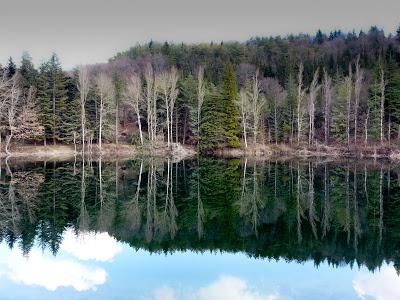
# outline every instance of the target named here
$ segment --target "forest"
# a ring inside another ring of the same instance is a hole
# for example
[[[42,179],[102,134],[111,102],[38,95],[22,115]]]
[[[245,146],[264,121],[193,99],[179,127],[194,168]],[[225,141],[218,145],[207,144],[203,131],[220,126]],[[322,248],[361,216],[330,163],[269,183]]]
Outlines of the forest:
[[[24,53],[18,66],[11,57],[6,65],[0,67],[0,135],[1,151],[9,156],[18,145],[58,144],[74,145],[84,152],[96,145],[100,152],[104,143],[123,144],[151,147],[162,145],[169,147],[175,143],[197,146],[201,152],[210,153],[216,149],[233,148],[250,149],[259,145],[288,145],[310,147],[321,145],[352,148],[363,147],[390,147],[396,149],[400,141],[400,26],[395,34],[386,35],[381,29],[373,26],[368,32],[344,32],[336,30],[326,34],[318,30],[315,35],[304,34],[272,37],[256,37],[244,42],[232,42],[188,44],[161,43],[153,42],[135,46],[110,58],[108,63],[78,66],[72,70],[64,71],[56,54],[36,68],[29,54]]]

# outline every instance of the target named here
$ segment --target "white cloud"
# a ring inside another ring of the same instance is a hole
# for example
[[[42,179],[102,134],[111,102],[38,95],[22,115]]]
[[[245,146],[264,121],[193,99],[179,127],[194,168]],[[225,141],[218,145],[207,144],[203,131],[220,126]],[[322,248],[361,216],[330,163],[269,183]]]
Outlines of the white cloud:
[[[163,286],[155,291],[154,294],[154,300],[173,300],[177,299],[175,292],[172,288],[165,286]]]
[[[99,233],[91,232],[80,233],[77,235],[70,229],[64,233],[62,243],[60,247],[62,250],[73,255],[81,260],[89,260],[91,259],[99,261],[111,261],[116,254],[122,250],[122,246],[118,243],[116,239],[112,237],[106,232]]]
[[[1,256],[0,261],[0,277],[4,276],[15,282],[27,285],[36,285],[44,287],[48,290],[53,291],[60,287],[73,287],[76,291],[95,290],[97,286],[106,283],[107,274],[105,270],[95,267],[86,266],[72,260],[58,259],[50,254],[46,255],[33,248],[28,257],[24,257],[21,251],[15,249],[9,250],[6,254]]]
[[[365,299],[366,296],[379,300],[385,300],[400,299],[400,278],[397,274],[395,268],[391,265],[386,265],[378,271],[373,273],[361,272],[359,273],[353,282],[353,287],[357,294],[361,299]]]
[[[277,293],[269,294],[263,294],[254,290],[249,287],[247,282],[240,278],[232,276],[222,276],[207,286],[201,288],[196,291],[184,293],[183,297],[177,297],[177,293],[171,288],[165,286],[156,290],[153,295],[153,300],[176,300],[181,299],[204,300],[218,300],[222,299],[239,300],[277,300],[281,298]]]

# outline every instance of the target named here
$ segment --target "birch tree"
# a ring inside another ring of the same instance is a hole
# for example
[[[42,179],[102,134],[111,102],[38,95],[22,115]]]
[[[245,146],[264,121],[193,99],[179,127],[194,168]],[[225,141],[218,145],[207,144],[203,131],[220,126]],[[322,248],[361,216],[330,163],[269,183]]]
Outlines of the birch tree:
[[[332,101],[333,91],[332,85],[332,81],[326,70],[324,70],[323,90],[324,104],[324,135],[325,145],[327,145],[329,141],[329,137],[330,131],[329,133],[330,123],[330,117]]]
[[[383,67],[381,67],[380,72],[380,139],[381,143],[383,143],[384,135],[383,129],[384,113],[385,93],[385,76],[384,72]]]
[[[317,69],[314,74],[309,90],[309,108],[308,106],[309,112],[309,145],[313,144],[314,143],[315,135],[315,104],[318,92],[321,86],[318,83],[318,78],[319,70]]]
[[[98,144],[99,150],[101,155],[102,147],[102,141],[103,133],[104,121],[106,117],[111,111],[113,103],[115,103],[114,99],[115,95],[114,85],[110,77],[104,73],[101,73],[96,76],[95,81],[96,92],[99,98],[99,123]]]
[[[173,114],[176,101],[179,92],[177,88],[178,75],[176,67],[172,67],[169,73],[168,72],[169,77],[169,81],[170,89],[169,87],[170,96],[169,94],[170,106],[169,108],[170,112],[170,117],[169,115],[170,121],[170,134],[171,142],[173,142],[172,128],[173,120]],[[178,130],[178,128],[175,129]],[[176,142],[178,142],[177,139]]]
[[[34,140],[35,141],[39,139],[44,138],[44,126],[40,123],[37,109],[36,108],[34,100],[35,100],[35,88],[31,86],[28,90],[24,96],[24,103],[20,112],[17,118],[16,123],[14,134],[15,138],[20,141]]]
[[[263,90],[266,96],[268,104],[269,104],[273,107],[267,111],[271,111],[274,125],[275,144],[277,144],[279,139],[279,122],[278,111],[284,102],[287,98],[287,93],[279,83],[277,79],[268,77],[263,82]]]
[[[198,145],[200,142],[200,134],[201,116],[201,112],[204,101],[205,94],[204,75],[204,67],[200,66],[198,71],[197,78],[197,84],[198,82],[197,91],[197,125]]]
[[[257,136],[258,134],[261,121],[261,114],[263,109],[266,102],[265,97],[261,96],[260,93],[261,92],[259,80],[258,81],[259,70],[257,69],[252,79],[251,90],[249,99],[250,101],[250,109],[252,117],[253,140],[253,144],[256,145],[257,143]]]
[[[144,74],[146,85],[145,93],[147,110],[147,120],[148,130],[150,137],[151,142],[154,143],[156,139],[157,132],[157,108],[158,86],[157,88],[158,82],[155,81],[153,66],[149,63],[146,67],[145,74]]]
[[[127,87],[128,98],[130,99],[130,103],[132,106],[135,112],[137,119],[139,130],[141,146],[144,143],[143,138],[142,128],[141,124],[140,107],[143,99],[142,94],[142,85],[140,77],[135,74],[130,77],[128,82]]]
[[[178,77],[176,68],[173,67],[169,72],[165,71],[159,74],[154,78],[158,86],[163,97],[166,113],[167,138],[167,145],[169,148],[172,141],[173,110],[178,93],[177,87],[176,89]]]
[[[80,97],[80,109],[81,127],[81,131],[82,151],[82,155],[84,155],[85,151],[85,142],[86,112],[85,106],[89,89],[89,75],[88,68],[85,66],[80,66],[79,68],[78,79],[77,89],[78,89]]]
[[[163,98],[166,111],[166,117],[167,137],[167,143],[168,149],[170,146],[170,120],[169,116],[170,106],[170,95],[169,88],[170,90],[169,81],[169,75],[165,71],[156,75],[155,79],[159,84],[159,88]]]
[[[248,147],[247,138],[247,132],[248,122],[250,107],[250,103],[249,99],[248,92],[245,88],[242,88],[239,93],[239,102],[238,104],[240,112],[241,118],[241,123],[243,130],[243,135],[245,146],[246,149]]]
[[[360,61],[360,56],[358,56],[356,62],[355,80],[354,85],[354,94],[355,98],[354,107],[354,143],[357,143],[358,122],[358,112],[360,101],[360,100],[362,85],[364,77],[364,71],[360,68],[359,59]]]
[[[348,147],[350,144],[350,125],[351,119],[350,121],[351,115],[351,110],[352,90],[352,67],[350,63],[349,66],[348,76],[345,79],[346,90],[347,98],[346,96],[347,108],[347,122],[346,129],[347,141]]]
[[[303,107],[302,107],[305,94],[305,92],[303,88],[303,73],[304,67],[302,61],[299,66],[297,84],[298,82],[297,91],[297,111],[296,109],[297,115],[297,142],[299,145],[302,130],[303,114]]]
[[[6,140],[6,151],[7,155],[11,154],[9,147],[14,134],[15,127],[16,121],[16,117],[19,103],[21,99],[21,91],[19,86],[20,82],[20,78],[18,73],[17,73],[12,77],[11,82],[10,90],[9,92],[10,94],[8,98],[7,113],[7,117],[9,133]]]

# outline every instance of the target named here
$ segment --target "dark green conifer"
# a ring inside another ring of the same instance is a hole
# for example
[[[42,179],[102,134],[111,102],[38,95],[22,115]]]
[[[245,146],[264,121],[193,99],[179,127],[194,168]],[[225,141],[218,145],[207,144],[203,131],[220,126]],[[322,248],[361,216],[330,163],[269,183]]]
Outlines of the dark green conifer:
[[[240,125],[238,120],[239,116],[239,112],[237,108],[236,103],[238,97],[237,92],[237,86],[232,65],[230,63],[226,65],[224,73],[223,81],[221,85],[221,92],[222,100],[224,108],[224,125],[226,142],[228,146],[232,148],[236,148],[240,147],[240,142],[238,137]]]
[[[6,74],[7,78],[9,78],[13,77],[17,70],[16,66],[12,58],[13,57],[10,57],[8,63],[7,67],[6,68]]]

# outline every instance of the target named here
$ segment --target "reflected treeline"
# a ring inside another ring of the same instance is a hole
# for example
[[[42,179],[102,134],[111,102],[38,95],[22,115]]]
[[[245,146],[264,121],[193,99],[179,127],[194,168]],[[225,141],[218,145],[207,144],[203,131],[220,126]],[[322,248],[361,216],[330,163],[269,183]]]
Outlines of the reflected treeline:
[[[371,269],[377,268],[385,261],[391,261],[400,269],[400,169],[381,162],[349,162],[287,161],[220,160],[209,158],[200,158],[192,161],[160,161],[155,159],[111,162],[93,161],[62,163],[3,164],[0,177],[0,237],[11,247],[19,247],[27,254],[36,241],[44,248],[49,248],[55,254],[59,249],[65,229],[71,227],[77,231],[104,231],[135,248],[142,248],[152,251],[171,252],[177,250],[191,250],[242,251],[253,257],[278,258],[300,261],[313,260],[317,264],[326,260],[334,265],[345,264],[362,264]]]

